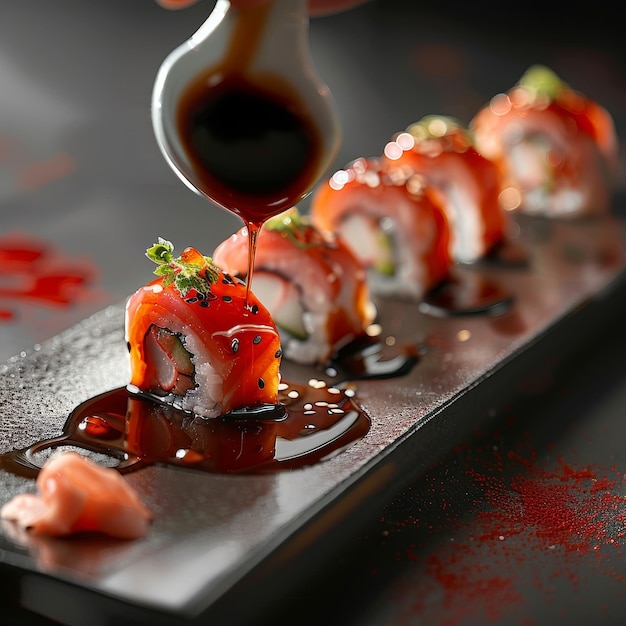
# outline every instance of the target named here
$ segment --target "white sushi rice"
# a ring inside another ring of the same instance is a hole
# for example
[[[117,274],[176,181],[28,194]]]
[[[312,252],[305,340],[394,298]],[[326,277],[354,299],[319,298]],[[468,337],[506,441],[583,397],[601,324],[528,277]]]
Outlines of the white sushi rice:
[[[194,380],[196,384],[194,388],[189,390],[183,395],[171,393],[163,397],[163,401],[178,409],[208,418],[217,417],[222,414],[223,379],[215,370],[211,364],[209,354],[202,341],[198,340],[190,331],[189,327],[170,319],[155,321],[156,325],[180,336],[182,342],[185,348],[191,355],[191,360],[194,366]]]

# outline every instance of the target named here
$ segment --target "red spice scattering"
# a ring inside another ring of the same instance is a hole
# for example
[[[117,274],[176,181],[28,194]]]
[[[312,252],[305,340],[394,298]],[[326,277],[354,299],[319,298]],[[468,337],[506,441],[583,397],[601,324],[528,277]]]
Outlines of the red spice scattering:
[[[561,458],[557,458],[557,465],[548,469],[537,466],[534,459],[528,460],[518,453],[510,451],[507,456],[510,464],[525,471],[511,477],[508,484],[497,480],[492,474],[474,469],[468,470],[475,482],[484,488],[488,507],[478,512],[481,541],[495,540],[530,530],[538,541],[549,547],[560,547],[567,551],[584,552],[608,543],[614,544],[624,536],[623,530],[615,535],[609,532],[607,515],[611,515],[613,524],[618,520],[624,525],[626,521],[626,503],[622,494],[612,493],[616,485],[616,479],[598,475],[599,470],[588,468],[576,469],[570,466]],[[492,455],[496,465],[503,464],[496,450]]]
[[[82,532],[97,532],[121,539],[134,539],[146,535],[153,515],[140,501],[136,492],[115,469],[103,467],[75,452],[65,452],[53,456],[45,463],[37,478],[38,495],[30,494],[19,494],[0,508],[0,518],[14,521],[20,526],[34,533],[53,536],[66,536]]]
[[[426,493],[411,494],[418,498],[418,505],[410,504],[413,518],[398,521],[399,531],[411,525],[420,538],[404,554],[396,553],[397,561],[408,559],[415,564],[396,580],[392,594],[399,594],[400,617],[410,622],[418,617],[426,623],[448,626],[460,626],[469,623],[493,623],[516,614],[523,624],[525,601],[542,596],[544,604],[553,601],[558,590],[569,589],[568,594],[576,594],[585,589],[586,577],[604,577],[606,589],[613,583],[619,589],[626,581],[620,564],[624,559],[622,544],[626,528],[626,499],[622,472],[616,467],[605,469],[593,466],[579,467],[558,456],[550,456],[548,451],[539,461],[537,452],[524,441],[511,450],[502,451],[495,444],[498,434],[489,439],[457,448],[454,458],[425,477]],[[566,607],[558,610],[576,612],[574,595]]]

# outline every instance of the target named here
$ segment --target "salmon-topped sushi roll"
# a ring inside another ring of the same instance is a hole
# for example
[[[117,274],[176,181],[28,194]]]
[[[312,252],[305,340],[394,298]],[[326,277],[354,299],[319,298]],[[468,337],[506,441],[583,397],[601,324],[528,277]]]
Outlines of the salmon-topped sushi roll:
[[[147,250],[147,256],[158,265],[154,273],[159,277],[138,290],[128,299],[125,314],[125,331],[130,354],[131,387],[183,410],[205,417],[216,417],[233,411],[277,404],[281,350],[278,330],[267,309],[252,292],[246,301],[246,287],[243,282],[229,275],[194,248],[186,248],[180,257],[174,258],[172,243],[160,238],[158,242]]]
[[[328,180],[317,187],[312,196],[310,212],[313,223],[323,229],[338,232],[366,268],[371,291],[377,295],[419,300],[429,290],[447,279],[453,262],[449,251],[450,227],[444,212],[442,195],[420,175],[404,175],[399,170],[387,171],[383,169],[379,158],[358,158],[344,169],[335,172]]]
[[[325,364],[335,356],[337,351],[352,341],[365,336],[367,327],[374,321],[376,310],[371,298],[364,268],[338,234],[321,231],[296,209],[292,208],[267,221],[258,235],[254,271],[251,287],[270,312],[279,329],[285,358],[301,364]],[[231,274],[246,278],[247,266],[248,237],[245,226],[220,244],[213,253],[213,260]]]
[[[506,217],[499,203],[500,182],[499,173],[495,165],[476,150],[469,132],[456,118],[432,115],[423,118],[403,132],[398,134],[385,146],[383,158],[387,169],[399,168],[405,177],[417,172],[423,175],[442,192],[444,199],[444,208],[451,227],[451,255],[456,263],[473,263],[485,257],[506,237]]]
[[[606,214],[610,208],[617,164],[618,142],[613,120],[609,112],[596,102],[574,90],[549,69],[543,66],[533,66],[526,72],[515,86],[506,93],[498,94],[474,116],[470,124],[478,150],[497,165],[501,172],[502,180],[501,203],[505,209],[547,217],[574,217]]]

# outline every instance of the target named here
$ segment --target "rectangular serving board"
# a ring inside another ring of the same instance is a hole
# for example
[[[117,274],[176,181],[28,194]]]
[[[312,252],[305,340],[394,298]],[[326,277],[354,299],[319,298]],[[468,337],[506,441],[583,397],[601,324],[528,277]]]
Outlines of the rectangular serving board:
[[[321,565],[329,551],[340,549],[340,539],[368,510],[390,498],[420,472],[464,438],[480,417],[499,407],[512,392],[592,340],[597,329],[624,312],[626,237],[624,218],[612,217],[574,222],[518,217],[515,242],[527,249],[529,263],[523,267],[489,264],[457,269],[469,286],[477,275],[500,286],[513,297],[512,306],[496,315],[435,316],[419,311],[416,303],[377,300],[383,337],[421,347],[421,358],[409,373],[397,378],[355,381],[357,402],[372,421],[368,434],[346,450],[329,459],[301,469],[256,475],[213,474],[160,465],[146,467],[126,475],[155,516],[147,538],[130,542],[93,538],[54,539],[19,533],[11,523],[2,522],[0,538],[0,576],[19,597],[20,606],[65,623],[82,623],[94,614],[145,624],[191,622],[218,615],[244,619],[267,606],[279,586],[283,594],[303,575]],[[70,412],[90,397],[127,384],[129,374],[123,324],[125,308],[121,302],[100,312],[50,340],[0,365],[0,454],[60,435]],[[23,491],[34,491],[34,481],[0,469],[0,505]],[[294,382],[323,377],[321,371],[284,362],[283,376]]]

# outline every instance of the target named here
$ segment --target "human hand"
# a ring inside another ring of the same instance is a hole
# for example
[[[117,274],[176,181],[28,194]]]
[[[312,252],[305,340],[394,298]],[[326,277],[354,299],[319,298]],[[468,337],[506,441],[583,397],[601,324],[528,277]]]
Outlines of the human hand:
[[[309,13],[313,16],[327,15],[345,10],[362,4],[368,0],[308,0],[309,4]],[[182,9],[198,2],[200,0],[155,0],[158,4],[167,9]],[[262,4],[269,0],[231,0],[231,4],[237,8],[244,8]]]

